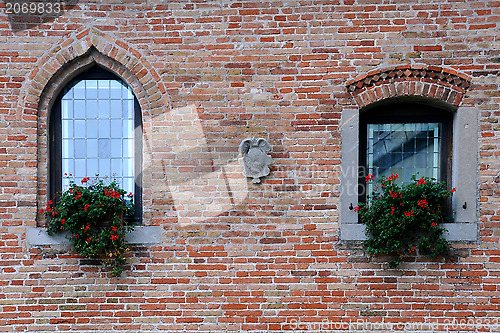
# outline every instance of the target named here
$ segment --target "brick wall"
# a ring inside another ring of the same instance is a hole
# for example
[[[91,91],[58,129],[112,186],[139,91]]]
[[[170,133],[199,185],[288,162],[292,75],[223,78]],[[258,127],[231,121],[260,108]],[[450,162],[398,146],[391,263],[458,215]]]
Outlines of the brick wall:
[[[211,1],[207,2],[109,1],[102,3],[82,1],[54,17],[6,15],[6,2],[0,5],[0,332],[48,331],[192,331],[395,330],[414,323],[417,331],[445,331],[465,328],[474,331],[498,330],[500,295],[499,201],[500,65],[499,34],[500,2],[483,0],[425,1],[409,0],[308,0],[300,1]],[[454,257],[432,261],[420,256],[409,256],[400,269],[390,270],[380,258],[368,258],[360,245],[339,242],[340,120],[343,110],[355,109],[387,96],[422,94],[459,106],[475,107],[480,119],[479,241],[454,244]],[[37,208],[45,206],[47,185],[47,120],[55,96],[72,75],[96,62],[121,76],[139,99],[143,118],[143,224],[164,228],[163,242],[134,247],[122,278],[111,278],[98,264],[75,255],[62,246],[32,246],[26,241],[27,228],[44,225]],[[247,137],[263,137],[272,145],[273,171],[257,185],[244,178],[238,160],[238,144]],[[400,91],[384,91],[382,74],[393,75],[402,83]],[[477,326],[456,326],[472,319]],[[444,73],[442,78],[420,73]]]

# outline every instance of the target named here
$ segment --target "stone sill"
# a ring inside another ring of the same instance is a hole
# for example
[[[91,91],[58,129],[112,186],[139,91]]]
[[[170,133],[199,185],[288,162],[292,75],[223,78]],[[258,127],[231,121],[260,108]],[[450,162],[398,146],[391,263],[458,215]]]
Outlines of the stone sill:
[[[128,244],[135,245],[143,245],[158,244],[163,242],[163,228],[158,226],[137,226],[134,230],[126,235],[126,240]],[[27,227],[27,243],[31,246],[45,246],[70,244],[70,242],[66,237],[66,233],[57,234],[52,236],[48,235],[45,228],[37,227]]]
[[[449,231],[444,234],[445,239],[452,242],[472,242],[477,241],[478,237],[477,223],[461,223],[458,222],[454,223],[445,223],[441,225]],[[345,241],[362,241],[367,239],[365,232],[365,225],[361,224],[341,224],[340,233],[340,240]]]

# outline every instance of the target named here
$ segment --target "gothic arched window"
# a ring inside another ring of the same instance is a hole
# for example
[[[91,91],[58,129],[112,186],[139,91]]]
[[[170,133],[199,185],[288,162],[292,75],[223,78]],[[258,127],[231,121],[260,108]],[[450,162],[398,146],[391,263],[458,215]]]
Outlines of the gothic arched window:
[[[141,160],[142,134],[141,117],[139,104],[132,91],[123,80],[102,68],[96,66],[72,79],[62,90],[58,96],[52,108],[49,130],[50,142],[49,150],[50,156],[49,179],[49,187],[51,197],[65,188],[72,178],[77,184],[85,177],[109,177],[116,180],[122,188],[129,192],[133,193],[136,210],[134,220],[139,222],[141,214]]]

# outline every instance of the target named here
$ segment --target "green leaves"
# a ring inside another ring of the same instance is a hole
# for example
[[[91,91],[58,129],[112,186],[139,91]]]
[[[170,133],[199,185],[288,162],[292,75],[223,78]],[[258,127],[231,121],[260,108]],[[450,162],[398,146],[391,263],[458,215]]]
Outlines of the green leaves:
[[[367,204],[360,204],[356,209],[360,215],[362,223],[366,224],[366,230],[368,238],[364,243],[370,255],[388,255],[393,258],[389,263],[391,268],[397,267],[404,256],[418,251],[432,259],[439,255],[446,254],[449,248],[449,244],[442,236],[446,230],[438,225],[449,221],[446,212],[446,201],[454,191],[447,190],[446,183],[438,183],[434,179],[426,177],[418,179],[414,175],[410,184],[403,186],[396,184],[397,175],[393,174],[389,177],[383,177],[378,180],[379,186],[372,194]],[[373,176],[368,175],[367,181],[373,180]]]
[[[61,195],[49,201],[45,210],[40,211],[48,216],[47,231],[50,235],[55,233],[65,231],[69,233],[75,251],[86,257],[93,258],[106,257],[105,263],[111,268],[112,276],[118,276],[122,273],[125,262],[124,255],[128,250],[125,240],[126,233],[134,228],[124,223],[124,216],[133,214],[133,204],[131,194],[127,195],[126,191],[120,188],[115,180],[107,183],[97,177],[92,181],[87,177],[82,180],[81,186],[71,181],[69,188],[61,193]]]

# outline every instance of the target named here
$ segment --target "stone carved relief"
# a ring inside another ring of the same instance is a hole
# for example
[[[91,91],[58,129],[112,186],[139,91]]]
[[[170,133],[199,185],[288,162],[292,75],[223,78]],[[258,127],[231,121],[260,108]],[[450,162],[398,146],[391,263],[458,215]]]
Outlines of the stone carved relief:
[[[272,162],[272,158],[267,153],[271,151],[271,145],[263,138],[250,138],[242,141],[239,147],[239,151],[243,156],[240,160],[240,162],[244,168],[244,173],[246,177],[253,178],[253,183],[260,183],[260,178],[268,175],[270,172],[269,166]]]

